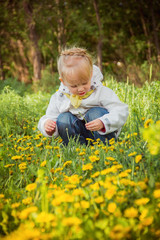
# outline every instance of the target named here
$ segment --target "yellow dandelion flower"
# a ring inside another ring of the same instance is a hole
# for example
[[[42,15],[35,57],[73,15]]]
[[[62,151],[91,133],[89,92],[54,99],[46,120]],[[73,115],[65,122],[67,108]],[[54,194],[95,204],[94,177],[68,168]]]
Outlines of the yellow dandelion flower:
[[[82,222],[82,220],[77,217],[66,217],[68,218],[63,218],[62,223],[64,226],[77,226],[81,224]]]
[[[138,152],[133,152],[127,155],[130,157],[131,156],[135,156],[137,153]]]
[[[93,153],[96,155],[99,155],[99,152],[101,151],[97,150]]]
[[[54,169],[53,167],[50,171],[53,175],[54,173]]]
[[[19,202],[11,204],[11,206],[14,210],[14,208],[18,208],[20,205],[20,203]]]
[[[126,172],[121,172],[121,174],[120,172],[118,176],[121,177],[119,178],[128,177],[128,173]]]
[[[96,198],[95,197],[94,201],[99,204],[104,202],[104,198],[101,196],[100,196]]]
[[[52,149],[52,146],[48,145],[46,145],[45,148],[48,149]]]
[[[87,141],[89,141],[93,142],[94,140],[90,138],[86,138]]]
[[[54,173],[56,173],[63,170],[63,168],[59,168],[61,167],[57,168],[54,170]]]
[[[98,172],[96,172],[90,176],[93,178],[98,177],[100,174],[99,170]]]
[[[99,190],[99,184],[97,182],[93,184],[89,186],[89,187],[95,191],[95,190]]]
[[[119,152],[123,153],[125,151],[123,149],[119,149]]]
[[[140,214],[139,218],[141,222],[144,218],[146,218],[147,215],[149,211],[147,208],[143,208],[142,212],[141,210],[141,216]]]
[[[151,123],[153,123],[153,120],[152,119],[148,119],[144,124],[144,128],[148,128]]]
[[[69,183],[78,184],[80,181],[80,179],[78,175],[76,174],[75,174],[70,177],[68,177],[68,181]]]
[[[106,157],[106,159],[110,161],[114,161],[116,159],[112,157]]]
[[[36,145],[36,147],[40,147],[44,144],[41,142],[40,143]]]
[[[141,222],[142,225],[144,226],[148,226],[152,224],[153,222],[153,217],[151,215],[150,217],[144,218]]]
[[[8,164],[3,167],[8,168],[14,166],[16,164]]]
[[[124,211],[124,216],[128,218],[136,218],[138,215],[138,210],[136,208],[132,207],[128,208]]]
[[[124,227],[123,225],[119,224],[118,224],[114,226],[112,230],[111,230],[109,235],[111,239],[116,240],[127,239],[130,231],[131,231],[131,227]]]
[[[145,182],[143,181],[139,181],[138,183],[137,181],[137,186],[141,188],[143,190],[147,189],[147,186]]]
[[[39,209],[35,206],[33,206],[28,208],[27,208],[21,211],[19,215],[19,218],[22,219],[27,219],[30,214],[34,212],[37,212],[38,210]]]
[[[150,200],[149,198],[139,198],[141,199],[136,199],[135,202],[136,206],[137,204],[138,206],[147,204]]]
[[[116,165],[119,163],[117,161],[113,161],[113,164]]]
[[[135,158],[135,162],[138,163],[141,161],[142,157],[142,155],[137,155]]]
[[[82,187],[84,187],[90,184],[91,182],[92,184],[92,180],[91,179],[87,179],[82,183]]]
[[[76,152],[79,152],[80,150],[80,148],[76,148]]]
[[[114,213],[117,207],[116,203],[113,202],[108,204],[108,209],[107,207],[108,211],[108,212],[113,213]]]
[[[26,162],[22,162],[22,163],[18,165],[19,169],[23,171],[24,170],[27,168],[27,163]]]
[[[4,194],[0,194],[0,199],[3,199],[5,197]]]
[[[24,204],[27,205],[31,204],[32,200],[32,199],[33,198],[29,197],[22,200],[23,205]]]
[[[133,171],[131,169],[127,169],[123,172],[130,173]]]
[[[79,156],[82,156],[86,154],[84,150],[83,152],[81,152],[80,151]]]
[[[108,189],[107,190],[105,194],[105,197],[108,199],[110,199],[116,194],[117,190],[117,188],[113,185]]]
[[[72,161],[67,161],[63,164],[63,168],[64,167],[67,165],[73,164],[72,163]]]
[[[11,169],[9,172],[9,175],[13,175],[13,171]]]
[[[82,189],[74,189],[72,193],[73,196],[84,196],[84,193]]]
[[[82,208],[86,209],[90,207],[90,203],[87,201],[84,200],[80,201],[80,204]]]
[[[46,160],[42,162],[40,166],[43,167],[47,166],[46,165]]]
[[[26,187],[27,192],[28,191],[32,191],[36,189],[37,185],[36,183],[30,183],[32,184],[28,184]]]
[[[157,190],[154,190],[153,194],[154,198],[157,198],[155,199],[160,198],[160,189],[155,189]]]
[[[18,160],[22,159],[22,156],[20,156],[16,155],[18,156],[14,156],[10,159],[14,160]]]
[[[54,149],[57,150],[61,147],[58,146],[54,146]]]
[[[106,161],[105,160],[105,165],[108,165],[106,166],[110,165],[110,163]]]
[[[40,212],[42,213],[39,213],[36,219],[36,222],[41,223],[47,223],[53,221],[57,220],[56,219],[56,218],[53,214],[45,212]]]
[[[115,139],[113,138],[109,140],[109,144],[112,145],[115,143]]]
[[[156,237],[160,237],[160,230],[158,230],[156,231],[155,232]]]
[[[76,185],[74,184],[66,184],[65,187],[67,189],[72,189],[76,188]]]
[[[88,163],[88,164],[82,166],[82,170],[84,171],[88,170],[92,170],[93,168],[92,163]]]
[[[107,148],[110,149],[112,151],[115,149],[114,145],[111,146]]]
[[[74,203],[74,208],[79,209],[81,208],[81,206],[79,202],[75,202],[77,203]]]
[[[91,162],[95,162],[100,160],[100,158],[94,155],[90,156],[89,157],[89,158]]]

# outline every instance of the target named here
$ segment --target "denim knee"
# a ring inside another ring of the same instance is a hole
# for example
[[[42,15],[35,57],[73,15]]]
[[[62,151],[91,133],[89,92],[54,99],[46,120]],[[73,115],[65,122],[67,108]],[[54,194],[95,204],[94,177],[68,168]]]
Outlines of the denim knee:
[[[86,115],[85,113],[85,118],[87,122],[90,121],[94,120],[103,116],[104,115],[109,113],[107,109],[100,107],[94,107],[87,111]]]
[[[57,123],[68,124],[70,123],[72,115],[70,112],[65,112],[63,113],[62,113],[58,116],[57,121]]]

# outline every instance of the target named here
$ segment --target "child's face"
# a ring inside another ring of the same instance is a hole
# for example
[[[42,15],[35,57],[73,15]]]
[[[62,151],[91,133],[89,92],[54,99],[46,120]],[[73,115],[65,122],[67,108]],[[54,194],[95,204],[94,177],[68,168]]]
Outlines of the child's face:
[[[86,79],[83,79],[82,81],[81,77],[79,77],[75,74],[71,74],[73,75],[69,77],[64,80],[63,83],[66,87],[67,86],[71,93],[77,95],[82,96],[86,94],[90,89],[91,85],[91,80],[90,78]]]
[[[65,85],[67,86],[71,93],[77,95],[82,96],[86,94],[90,89],[91,85],[91,81],[90,79],[83,82],[79,81],[74,82],[74,83],[70,81],[69,82],[65,81],[64,84]]]

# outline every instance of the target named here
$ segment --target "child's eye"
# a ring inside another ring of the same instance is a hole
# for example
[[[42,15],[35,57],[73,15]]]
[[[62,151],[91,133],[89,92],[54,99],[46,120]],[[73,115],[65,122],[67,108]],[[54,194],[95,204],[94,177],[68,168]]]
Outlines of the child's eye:
[[[76,88],[78,86],[71,86],[71,88]]]

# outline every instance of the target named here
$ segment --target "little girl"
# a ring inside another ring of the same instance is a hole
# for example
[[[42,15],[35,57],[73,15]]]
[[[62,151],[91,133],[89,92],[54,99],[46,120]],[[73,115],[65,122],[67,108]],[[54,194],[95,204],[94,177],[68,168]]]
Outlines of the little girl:
[[[82,144],[88,144],[88,140],[91,139],[95,140],[99,138],[104,144],[112,138],[117,139],[122,127],[126,121],[128,116],[128,106],[120,101],[116,94],[110,89],[102,85],[103,76],[98,67],[93,64],[92,59],[85,49],[73,47],[62,51],[58,60],[58,68],[61,84],[58,91],[54,94],[52,96],[45,115],[39,120],[38,127],[44,136],[50,137],[53,135],[56,137],[60,135],[63,141],[64,145],[68,144],[70,138],[77,140]]]

